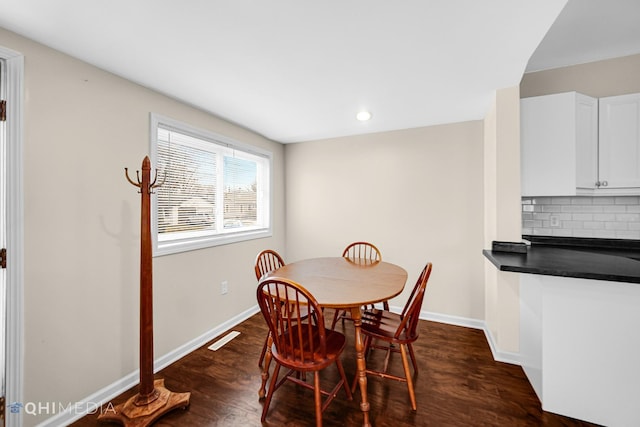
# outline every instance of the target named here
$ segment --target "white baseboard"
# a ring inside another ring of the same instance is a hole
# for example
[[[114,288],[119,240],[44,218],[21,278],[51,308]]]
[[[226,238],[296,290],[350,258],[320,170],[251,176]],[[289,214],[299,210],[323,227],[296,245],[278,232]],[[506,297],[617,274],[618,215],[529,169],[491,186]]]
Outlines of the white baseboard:
[[[466,327],[474,329],[484,329],[485,327],[484,321],[476,319],[468,318],[425,311],[422,311],[420,315],[420,319],[453,325]]]
[[[87,409],[94,412],[108,407],[110,401],[139,383],[139,369],[122,378],[96,392],[74,405],[68,405],[67,409],[41,423],[36,427],[56,427],[68,425],[88,414],[88,412],[77,411],[78,408]],[[154,373],[164,368],[229,330],[258,312],[258,306],[256,305],[232,318],[213,329],[190,341],[170,352],[154,360]]]
[[[185,356],[208,342],[221,335],[258,312],[258,306],[256,305],[198,337],[155,360],[154,365],[154,373]],[[425,311],[421,311],[420,319],[483,330],[491,350],[494,360],[502,362],[520,365],[520,354],[501,351],[497,350],[494,340],[484,321],[480,320]],[[139,369],[83,399],[81,407],[97,408],[98,411],[106,405],[114,398],[139,383]],[[66,410],[40,423],[37,427],[55,427],[68,425],[86,415],[86,413],[76,413],[71,410]],[[393,312],[401,312],[403,307],[389,307]]]
[[[522,366],[521,357],[520,353],[518,353],[503,351],[498,350],[494,338],[489,329],[485,326],[483,328],[485,335],[490,347],[494,360],[501,362]]]

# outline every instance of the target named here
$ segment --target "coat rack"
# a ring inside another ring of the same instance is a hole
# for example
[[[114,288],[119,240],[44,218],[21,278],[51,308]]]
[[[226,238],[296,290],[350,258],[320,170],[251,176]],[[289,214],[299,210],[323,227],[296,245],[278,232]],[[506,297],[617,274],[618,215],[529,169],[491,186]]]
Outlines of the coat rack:
[[[142,162],[142,177],[140,171],[136,171],[137,180],[133,181],[129,176],[128,168],[124,168],[127,181],[140,189],[141,199],[140,295],[140,384],[138,393],[122,404],[115,407],[113,411],[105,411],[97,419],[101,421],[119,422],[126,426],[140,427],[149,425],[166,413],[177,408],[185,408],[189,405],[190,393],[174,393],[164,387],[164,379],[153,380],[153,349],[152,264],[150,208],[150,197],[154,189],[160,186],[164,183],[157,183],[157,170],[153,180],[151,180],[151,161],[147,155]]]

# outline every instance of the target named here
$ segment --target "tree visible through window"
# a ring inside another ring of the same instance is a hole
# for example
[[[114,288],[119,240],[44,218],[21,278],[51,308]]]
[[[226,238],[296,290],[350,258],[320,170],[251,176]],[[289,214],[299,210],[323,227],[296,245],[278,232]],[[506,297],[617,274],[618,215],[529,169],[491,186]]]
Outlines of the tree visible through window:
[[[155,162],[159,175],[159,180],[164,180],[163,186],[157,188],[156,243],[157,253],[168,253],[259,237],[270,232],[269,209],[269,195],[270,155],[252,147],[244,146],[227,138],[182,126],[171,120],[152,116],[155,139],[152,143],[155,147]]]

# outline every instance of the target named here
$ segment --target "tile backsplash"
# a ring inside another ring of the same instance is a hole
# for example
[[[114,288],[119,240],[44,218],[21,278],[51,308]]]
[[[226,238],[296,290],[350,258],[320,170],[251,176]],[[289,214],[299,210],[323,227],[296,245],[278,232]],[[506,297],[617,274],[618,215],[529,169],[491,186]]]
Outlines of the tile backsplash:
[[[529,235],[575,237],[640,239],[640,196],[602,197],[522,197],[522,234]]]

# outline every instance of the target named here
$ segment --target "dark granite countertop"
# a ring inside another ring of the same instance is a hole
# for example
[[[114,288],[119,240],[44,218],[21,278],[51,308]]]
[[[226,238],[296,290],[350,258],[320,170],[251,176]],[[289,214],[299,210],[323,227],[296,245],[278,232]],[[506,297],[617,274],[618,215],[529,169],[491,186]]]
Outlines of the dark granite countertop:
[[[640,240],[610,239],[598,239],[531,236],[522,236],[531,242],[531,246],[527,248],[527,253],[515,253],[486,250],[482,252],[499,270],[524,273],[603,280],[622,282],[640,283]]]

